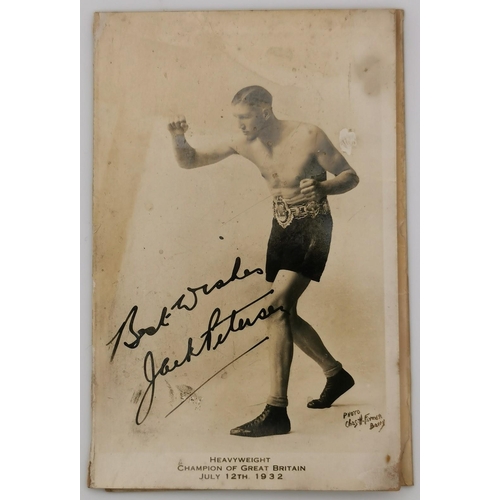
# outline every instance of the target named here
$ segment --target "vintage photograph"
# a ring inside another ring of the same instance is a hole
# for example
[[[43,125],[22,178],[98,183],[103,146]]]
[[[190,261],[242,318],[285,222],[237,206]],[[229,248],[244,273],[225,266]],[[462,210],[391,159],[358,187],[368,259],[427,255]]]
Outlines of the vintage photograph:
[[[89,468],[89,487],[112,489],[394,490],[412,484],[404,182],[404,106],[402,63],[402,12],[393,10],[304,10],[299,11],[96,13],[94,23],[93,337],[92,440]]]

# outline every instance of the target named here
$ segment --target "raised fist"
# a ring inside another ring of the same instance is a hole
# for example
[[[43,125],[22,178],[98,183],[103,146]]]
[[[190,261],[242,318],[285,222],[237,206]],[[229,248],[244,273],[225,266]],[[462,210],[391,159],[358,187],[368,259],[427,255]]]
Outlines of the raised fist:
[[[188,125],[186,121],[186,118],[182,115],[180,115],[175,118],[175,120],[169,122],[168,127],[168,128],[170,132],[173,136],[184,135],[185,133],[188,129]]]

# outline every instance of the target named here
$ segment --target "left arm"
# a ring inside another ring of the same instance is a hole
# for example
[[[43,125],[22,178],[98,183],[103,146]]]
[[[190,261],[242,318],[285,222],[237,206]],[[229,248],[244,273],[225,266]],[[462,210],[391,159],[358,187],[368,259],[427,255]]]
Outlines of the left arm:
[[[317,129],[315,140],[315,151],[316,159],[320,166],[326,171],[331,173],[336,177],[322,181],[318,181],[311,179],[303,179],[300,184],[301,193],[309,199],[318,201],[328,195],[341,194],[351,190],[357,186],[359,182],[359,178],[354,170],[332,143],[321,129]]]

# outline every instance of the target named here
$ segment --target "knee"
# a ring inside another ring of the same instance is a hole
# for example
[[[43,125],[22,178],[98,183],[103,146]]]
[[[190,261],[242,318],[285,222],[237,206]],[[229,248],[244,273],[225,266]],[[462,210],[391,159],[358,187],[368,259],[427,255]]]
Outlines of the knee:
[[[272,318],[273,320],[282,322],[285,321],[290,321],[292,318],[294,309],[293,305],[289,303],[284,297],[280,296],[276,296],[272,298],[268,311],[271,313],[270,319]]]
[[[269,309],[270,314],[268,317],[268,321],[269,321],[274,324],[289,324],[289,316],[287,312],[283,310],[279,309],[273,309]]]

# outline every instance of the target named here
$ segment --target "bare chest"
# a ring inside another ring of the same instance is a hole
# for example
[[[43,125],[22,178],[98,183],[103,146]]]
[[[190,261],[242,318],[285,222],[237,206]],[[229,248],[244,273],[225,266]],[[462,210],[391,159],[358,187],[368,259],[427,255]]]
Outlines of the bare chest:
[[[263,178],[266,180],[271,189],[288,188],[294,188],[298,187],[302,179],[309,178],[322,172],[322,167],[317,163],[315,153],[308,145],[298,142],[288,141],[284,144],[276,146],[266,145],[256,141],[245,148],[240,153],[255,164],[259,169]]]

